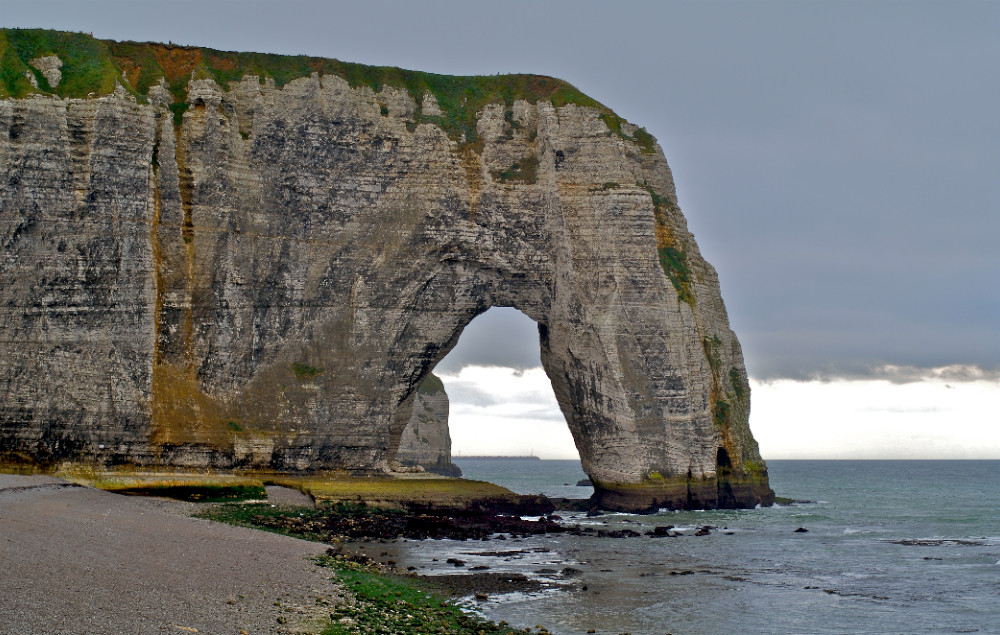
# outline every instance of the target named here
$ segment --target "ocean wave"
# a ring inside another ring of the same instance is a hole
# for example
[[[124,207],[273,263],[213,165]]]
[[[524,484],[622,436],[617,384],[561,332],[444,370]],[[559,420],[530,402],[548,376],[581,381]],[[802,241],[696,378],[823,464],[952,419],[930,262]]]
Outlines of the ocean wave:
[[[983,539],[953,538],[913,538],[909,539],[886,540],[882,542],[907,546],[933,547],[938,546],[984,546],[989,545],[987,541]]]

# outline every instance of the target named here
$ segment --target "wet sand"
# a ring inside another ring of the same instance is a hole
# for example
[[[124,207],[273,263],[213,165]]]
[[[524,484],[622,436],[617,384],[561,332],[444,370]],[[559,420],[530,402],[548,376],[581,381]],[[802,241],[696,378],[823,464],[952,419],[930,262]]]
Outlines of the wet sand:
[[[0,632],[21,634],[82,633],[94,634],[175,633],[249,634],[302,632],[305,627],[316,633],[324,620],[329,621],[329,607],[341,600],[330,571],[313,565],[308,558],[325,553],[325,545],[189,517],[192,504],[158,499],[128,497],[74,485],[52,477],[0,475]]]

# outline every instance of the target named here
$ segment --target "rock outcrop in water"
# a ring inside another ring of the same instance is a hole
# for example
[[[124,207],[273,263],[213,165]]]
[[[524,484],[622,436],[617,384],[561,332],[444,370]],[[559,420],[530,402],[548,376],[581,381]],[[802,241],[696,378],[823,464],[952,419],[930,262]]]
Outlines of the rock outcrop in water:
[[[419,466],[428,471],[448,476],[461,476],[461,469],[451,461],[451,441],[449,429],[449,400],[441,380],[433,374],[429,374],[411,395],[412,403],[401,405],[396,414],[397,419],[403,417],[406,423],[401,436],[395,460],[405,466]]]
[[[543,363],[602,506],[616,508],[748,506],[772,501],[765,468],[747,424],[750,394],[739,343],[730,330],[715,271],[701,256],[677,204],[671,173],[655,139],[561,81],[535,76],[459,78],[322,60],[97,40],[81,34],[0,30],[0,440],[0,458],[8,463],[306,471],[387,471],[408,418],[396,415],[474,317],[493,306],[514,306],[538,322]]]

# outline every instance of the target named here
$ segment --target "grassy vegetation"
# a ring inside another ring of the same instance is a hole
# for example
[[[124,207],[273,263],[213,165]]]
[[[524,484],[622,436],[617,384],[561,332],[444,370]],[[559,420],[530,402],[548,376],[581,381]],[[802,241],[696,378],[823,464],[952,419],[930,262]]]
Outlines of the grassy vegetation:
[[[744,394],[744,390],[742,376],[736,368],[731,368],[729,372],[730,383],[737,398],[742,398]]]
[[[186,102],[170,103],[169,108],[173,114],[173,117],[175,126],[180,126],[183,120],[183,116],[189,106]]]
[[[638,144],[644,153],[649,154],[654,154],[656,151],[656,139],[644,127],[640,127],[635,132],[631,138],[634,142]]]
[[[274,533],[323,542],[326,534],[303,532],[292,532],[276,523],[267,523],[266,519],[280,519],[292,515],[308,520],[321,518],[327,512],[316,509],[275,507],[268,503],[244,503],[242,504],[227,504],[205,508],[193,515],[197,517],[233,525],[258,529]],[[333,512],[350,516],[355,509],[368,514],[375,513],[372,509],[349,505],[337,505],[330,508]]]
[[[645,183],[637,184],[650,194],[654,207],[654,214],[658,224],[665,225],[670,225],[669,215],[678,213],[679,210],[674,202],[669,198],[661,195],[655,191],[652,187]]]
[[[460,635],[486,633],[509,633],[532,632],[512,630],[503,622],[497,624],[467,613],[444,596],[428,591],[428,584],[415,576],[397,573],[392,568],[377,564],[366,557],[331,553],[317,558],[316,564],[333,569],[349,602],[335,606],[331,612],[331,624],[322,631],[324,635],[422,633],[446,633]],[[290,525],[267,521],[291,518],[300,522],[294,526],[307,525],[332,513],[341,517],[356,517],[359,525],[380,515],[387,517],[399,514],[391,510],[379,510],[353,504],[339,504],[325,510],[273,507],[268,504],[234,504],[211,507],[197,513],[198,517],[235,525],[255,528],[295,537],[328,542],[329,534],[287,530]]]
[[[714,423],[721,428],[726,429],[729,425],[730,419],[731,407],[729,403],[722,399],[717,399],[713,407]]]
[[[386,478],[341,476],[336,478],[278,478],[274,482],[299,489],[310,494],[319,502],[361,502],[388,507],[403,508],[407,502],[445,507],[452,506],[458,507],[472,501],[486,499],[516,499],[517,495],[502,487],[486,482],[423,475],[418,478]]]
[[[720,348],[722,344],[721,340],[716,334],[711,337],[705,337],[702,341],[703,350],[709,363],[714,375],[718,375],[721,364]]]
[[[311,366],[306,364],[299,363],[295,363],[291,365],[293,371],[299,380],[311,379],[324,372],[324,369]]]
[[[317,565],[332,569],[341,585],[346,602],[334,604],[330,610],[330,621],[322,630],[322,635],[395,635],[405,633],[444,633],[458,635],[536,633],[543,635],[549,633],[545,628],[517,630],[503,622],[495,623],[470,613],[443,595],[431,590],[439,587],[414,575],[398,573],[390,566],[378,564],[366,556],[337,553],[341,547],[315,559]],[[382,519],[407,518],[400,512],[353,504],[335,504],[322,509],[299,507],[275,507],[268,503],[240,503],[211,506],[201,509],[195,516],[215,521],[259,529],[293,537],[311,539],[336,544],[355,535],[351,530],[357,526],[363,533],[366,525],[381,531]],[[202,502],[232,501],[236,492],[265,497],[262,485],[252,480],[205,475],[189,480],[167,480],[169,476],[161,474],[139,474],[115,476],[93,472],[91,483],[121,493],[164,495]],[[340,517],[348,531],[331,541],[330,531],[309,533],[309,520],[323,520],[331,514]],[[432,479],[440,482],[433,489],[453,492],[462,483],[453,479]],[[508,491],[486,483],[470,482],[465,491]],[[421,489],[421,480],[399,480],[394,491],[413,486]],[[267,519],[290,519],[305,521],[293,524],[267,523]],[[292,480],[301,487],[305,480]],[[365,479],[348,480],[354,484]],[[222,494],[210,498],[207,493]]]
[[[458,77],[380,67],[386,72],[376,85],[366,84],[379,91],[383,84],[405,88],[419,103],[424,93],[429,92],[434,95],[442,111],[442,116],[419,115],[420,120],[439,125],[455,140],[467,144],[475,144],[479,141],[476,127],[479,113],[489,104],[496,103],[503,104],[507,112],[516,100],[524,100],[532,104],[541,101],[551,101],[556,107],[571,104],[595,108],[621,121],[614,113],[596,101],[588,97],[566,82],[545,76],[520,74],[514,75],[478,76]],[[356,86],[351,77],[345,77],[352,86]]]
[[[672,200],[656,192],[652,187],[645,183],[638,184],[648,192],[653,203],[656,228],[658,254],[661,267],[676,290],[680,300],[693,306],[695,301],[692,289],[692,275],[687,263],[687,253],[679,247],[670,229],[673,225],[669,216],[679,213],[677,206]]]
[[[681,301],[693,304],[693,295],[691,291],[691,275],[686,263],[686,253],[668,245],[658,248],[659,260],[662,268],[675,288]]]
[[[99,40],[87,34],[31,29],[0,29],[0,97],[24,97],[34,93],[53,93],[61,97],[81,97],[110,94],[118,83],[142,101],[151,87],[163,79],[175,102],[172,107],[176,121],[180,122],[186,109],[187,84],[190,79],[212,79],[224,87],[249,75],[272,81],[278,88],[296,78],[307,77],[314,72],[342,77],[354,88],[367,87],[378,93],[386,86],[406,90],[420,106],[425,93],[433,93],[443,114],[431,116],[418,112],[416,121],[438,124],[454,139],[463,144],[477,144],[477,115],[487,104],[500,103],[508,113],[515,100],[549,101],[558,107],[573,104],[597,109],[611,132],[639,145],[643,152],[655,152],[655,141],[645,130],[639,129],[630,136],[623,131],[624,121],[609,109],[566,82],[550,77],[526,74],[460,77],[406,70],[394,67],[371,66],[315,57],[226,51],[166,44]],[[31,59],[53,53],[63,60],[63,79],[57,87],[51,87],[27,64]],[[32,72],[40,80],[37,90],[25,76],[25,72]],[[517,128],[516,122],[508,116],[512,128]]]
[[[514,139],[515,131],[521,129],[521,123],[514,118],[512,108],[507,108],[504,113],[505,125],[505,132],[504,137],[507,141]]]
[[[119,75],[106,42],[81,34],[35,29],[0,29],[0,96],[22,97],[35,92],[53,92],[61,96],[85,97],[92,93],[99,94],[109,94],[115,89],[115,78]],[[50,87],[44,77],[29,65],[31,59],[56,53],[62,61],[62,79],[57,87]],[[39,86],[36,90],[25,73],[34,74]]]
[[[51,474],[51,470],[37,464],[26,461],[22,463],[9,460],[0,463],[0,474],[9,474],[26,476],[41,475]]]
[[[323,635],[376,634],[419,633],[423,634],[442,633],[458,635],[475,635],[487,633],[500,633],[504,634],[532,632],[529,628],[518,632],[502,622],[498,624],[465,612],[457,605],[436,594],[427,592],[413,577],[382,572],[376,567],[333,556],[321,556],[315,560],[318,565],[333,568],[345,591],[355,601],[336,606],[331,615],[332,624],[323,631]]]
[[[633,132],[631,136],[624,131],[623,126],[626,122],[612,112],[602,112],[601,118],[608,127],[610,132],[617,135],[623,139],[631,141],[638,145],[643,153],[651,154],[655,152],[655,138],[643,128],[638,128]]]
[[[511,166],[504,170],[497,170],[492,172],[494,179],[503,182],[516,182],[532,184],[537,181],[537,170],[539,162],[537,157],[533,155],[529,155],[512,164]]]

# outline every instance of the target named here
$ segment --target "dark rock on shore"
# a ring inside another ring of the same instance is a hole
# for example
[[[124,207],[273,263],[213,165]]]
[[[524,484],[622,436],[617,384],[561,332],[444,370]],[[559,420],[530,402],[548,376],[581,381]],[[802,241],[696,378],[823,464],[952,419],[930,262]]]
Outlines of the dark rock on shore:
[[[523,592],[535,592],[551,585],[539,580],[532,579],[520,573],[477,573],[475,574],[459,574],[424,576],[420,577],[423,584],[435,590],[456,597]]]
[[[407,510],[412,513],[463,515],[495,515],[499,514],[533,516],[546,516],[555,511],[556,505],[572,499],[551,499],[541,495],[513,495],[504,497],[486,497],[464,502],[461,507],[423,502],[414,502],[404,503]]]
[[[408,512],[370,508],[362,505],[354,506],[341,505],[333,509],[288,513],[261,508],[263,512],[248,517],[252,524],[325,541],[349,539],[368,540],[403,538],[418,539],[454,539],[459,540],[484,539],[500,533],[522,536],[538,534],[567,532],[571,529],[545,517],[534,520],[523,520],[520,516],[478,511],[448,512],[442,511]]]
[[[547,499],[553,504],[554,508],[563,511],[571,511],[586,512],[592,510],[594,506],[593,502],[588,498],[581,499],[550,497]]]
[[[624,538],[639,537],[641,534],[635,531],[627,529],[623,529],[619,530],[597,530],[596,534],[598,537],[619,538]]]

